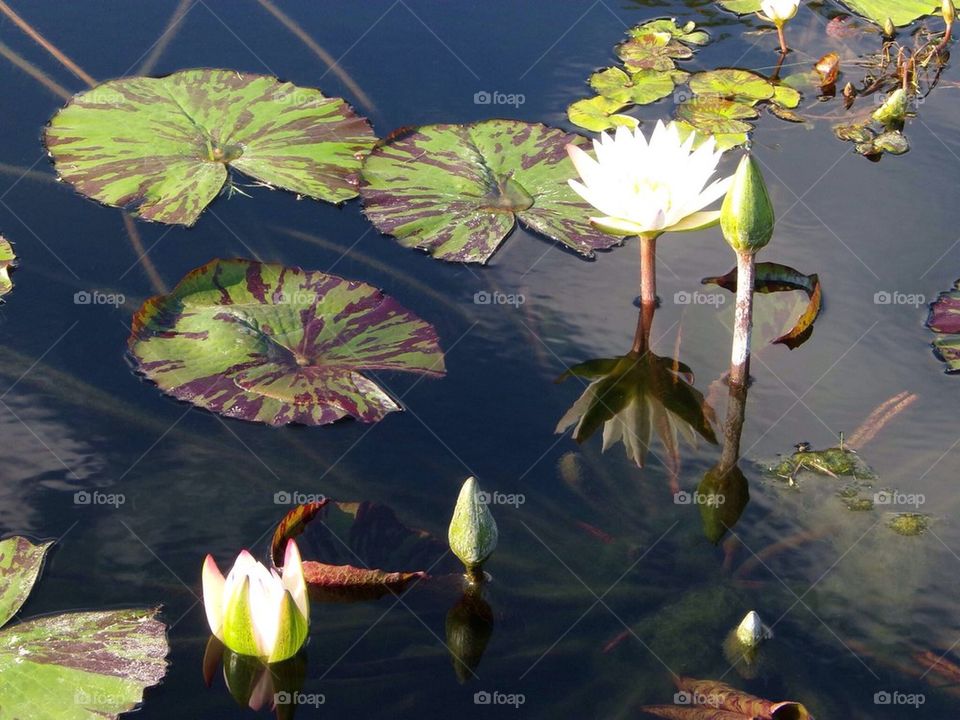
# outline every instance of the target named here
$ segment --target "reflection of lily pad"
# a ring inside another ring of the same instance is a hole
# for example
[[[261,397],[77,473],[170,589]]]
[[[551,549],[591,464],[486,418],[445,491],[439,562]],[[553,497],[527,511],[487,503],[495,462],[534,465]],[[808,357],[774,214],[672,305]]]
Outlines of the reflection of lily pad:
[[[447,545],[424,531],[410,528],[403,524],[390,507],[370,502],[344,502],[322,501],[299,506],[290,511],[277,528],[272,540],[272,553],[275,564],[281,562],[287,538],[296,537],[307,558],[320,557],[323,561],[304,559],[304,572],[312,597],[323,601],[344,602],[373,599],[402,591],[412,582],[426,578],[428,569],[437,572],[454,572],[458,566],[452,559],[447,563],[437,562],[449,555]],[[419,568],[415,570],[389,571],[378,569],[385,567]]]
[[[567,246],[583,256],[592,257],[596,249],[607,249],[622,241],[592,227],[588,218],[595,213],[569,186],[567,180],[577,174],[566,153],[566,145],[588,146],[587,138],[543,125],[509,120],[490,120],[468,125],[429,125],[392,137],[373,150],[363,166],[361,191],[366,215],[378,229],[397,238],[404,246],[422,249],[443,260],[486,263],[513,228],[516,221]]]
[[[9,274],[10,270],[16,263],[16,257],[10,242],[4,238],[0,236],[0,297],[9,293],[14,288]]]
[[[79,612],[36,618],[5,627],[0,634],[0,719],[9,720],[20,718],[87,720],[113,718],[136,707],[142,701],[144,689],[159,682],[166,670],[165,656],[168,650],[163,623],[155,619],[158,609],[134,610]],[[36,580],[49,544],[34,545],[21,536],[0,541],[0,616],[5,623],[19,610]]]
[[[357,196],[358,155],[369,150],[375,140],[368,123],[339,98],[328,98],[315,89],[297,87],[272,77],[224,70],[186,70],[161,78],[133,77],[110,81],[75,96],[49,123],[45,139],[61,177],[85,195],[109,205],[133,209],[141,218],[192,226],[228,179],[228,166],[267,184],[331,202],[340,202]]]
[[[950,291],[943,292],[931,306],[927,322],[927,327],[938,335],[933,344],[936,356],[946,364],[946,372],[950,374],[960,372],[960,279]]]
[[[595,132],[599,132],[620,126],[624,126],[632,129],[640,124],[638,119],[628,115],[617,114],[618,111],[625,107],[626,103],[600,96],[576,101],[569,106],[567,112],[569,120],[580,127]]]
[[[436,376],[444,373],[443,355],[433,328],[372,286],[323,273],[245,260],[215,260],[188,274],[169,295],[148,299],[134,317],[129,347],[140,371],[173,397],[233,418],[279,425],[294,423],[321,425],[349,416],[371,423],[402,407],[365,373],[373,370],[406,371]]]
[[[613,101],[640,105],[652,103],[671,94],[675,86],[671,74],[655,71],[641,71],[629,74],[618,68],[613,67],[594,73],[589,80],[591,87],[600,95]]]
[[[689,80],[689,85],[692,92],[699,96],[724,98],[748,104],[763,100],[768,100],[774,97],[775,88],[768,80],[757,74],[746,70],[731,68],[722,68],[693,74]]]

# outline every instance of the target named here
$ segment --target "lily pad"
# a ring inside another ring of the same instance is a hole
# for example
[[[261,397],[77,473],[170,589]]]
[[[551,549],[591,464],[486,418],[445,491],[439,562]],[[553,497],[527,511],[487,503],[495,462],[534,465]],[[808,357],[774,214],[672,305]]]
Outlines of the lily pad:
[[[726,133],[715,133],[711,134],[703,130],[700,130],[689,123],[681,120],[676,120],[675,125],[680,133],[681,139],[686,140],[690,133],[697,133],[694,147],[698,147],[712,136],[716,145],[716,149],[724,151],[744,145],[748,142],[749,138],[746,132]]]
[[[784,85],[777,85],[774,89],[774,94],[771,101],[776,105],[788,109],[794,109],[798,107],[802,98],[801,92],[791,87]]]
[[[841,0],[849,9],[865,18],[883,27],[888,17],[897,26],[905,26],[926,15],[934,14],[940,6],[939,0],[935,2],[931,0]]]
[[[700,132],[708,135],[723,134],[743,134],[752,130],[752,126],[743,120],[758,118],[758,111],[749,105],[717,97],[696,97],[679,105],[676,110],[676,118],[691,125]]]
[[[674,91],[675,85],[671,74],[649,70],[636,72],[631,75],[616,67],[611,67],[593,74],[589,81],[591,87],[600,95],[608,99],[622,104],[629,103],[640,105],[649,104],[668,96]]]
[[[761,8],[762,0],[718,0],[718,4],[722,7],[735,13],[742,15],[758,12]]]
[[[298,87],[268,76],[213,69],[179,71],[163,78],[133,77],[109,81],[76,96],[51,119],[44,136],[60,177],[70,183],[80,192],[107,205],[126,208],[144,219],[191,226],[228,181],[228,166],[265,184],[337,204],[356,196],[360,158],[376,141],[366,120],[356,115],[343,99],[325,97],[319,90]]]
[[[688,44],[703,46],[709,43],[710,37],[706,31],[698,29],[695,22],[691,21],[682,26],[678,25],[675,19],[657,19],[642,24],[630,29],[628,33],[631,37],[636,38],[652,33],[668,33],[675,39]]]
[[[569,187],[567,180],[577,174],[566,153],[567,144],[588,148],[587,138],[543,125],[510,120],[490,120],[468,125],[428,125],[390,138],[372,151],[363,165],[361,191],[366,215],[381,232],[395,236],[403,246],[422,249],[446,261],[486,263],[511,231],[517,221],[590,259],[597,249],[607,249],[623,242],[592,227],[588,218],[596,212]]]
[[[701,97],[716,97],[751,105],[756,102],[763,100],[768,100],[774,97],[776,89],[767,79],[755,73],[745,70],[734,68],[723,68],[693,74],[689,80],[689,85],[692,92]]]
[[[616,114],[619,110],[625,107],[627,103],[614,100],[601,96],[580,100],[573,103],[568,107],[567,115],[569,120],[580,127],[595,132],[600,132],[620,126],[624,126],[633,129],[640,125],[640,121],[636,118],[628,115]]]
[[[637,72],[643,70],[651,70],[664,72],[673,70],[676,66],[674,61],[678,59],[688,59],[693,57],[693,50],[682,43],[675,40],[669,32],[649,32],[632,38],[621,44],[616,49],[617,55],[623,61],[626,68],[631,72]]]
[[[0,636],[0,720],[35,718],[39,720],[104,720],[134,709],[142,701],[144,689],[159,682],[166,672],[165,657],[168,651],[164,624],[156,619],[159,608],[69,613],[32,619],[4,627]],[[21,607],[37,578],[43,558],[51,543],[35,545],[20,536],[0,541],[0,602],[4,624]]]
[[[274,533],[272,544],[272,554],[275,565],[282,561],[287,538],[296,537],[306,557],[321,557],[323,561],[307,559],[303,562],[305,576],[312,598],[329,602],[349,602],[373,599],[405,590],[411,582],[428,578],[426,570],[385,571],[377,568],[401,566],[427,568],[442,572],[453,572],[457,567],[455,561],[437,563],[449,553],[447,546],[424,531],[412,529],[403,524],[390,507],[370,502],[313,502],[296,507],[287,514]]]
[[[950,374],[960,372],[960,279],[950,291],[941,293],[935,302],[931,304],[930,311],[927,321],[927,327],[938,335],[933,344],[936,356],[946,364],[946,372]]]
[[[11,269],[16,263],[16,257],[10,242],[0,235],[0,298],[13,290],[13,284],[9,274]]]
[[[782,344],[794,350],[811,337],[814,323],[820,312],[822,305],[822,288],[817,274],[806,275],[790,267],[776,263],[757,263],[756,268],[756,280],[755,291],[759,293],[786,292],[800,290],[807,294],[809,301],[806,309],[790,331],[773,341],[776,344]],[[715,284],[731,292],[736,292],[737,282],[737,272],[735,268],[723,276],[703,279],[701,284]]]
[[[439,376],[444,373],[443,355],[434,328],[370,285],[315,271],[239,259],[217,259],[187,274],[170,294],[148,299],[135,315],[128,345],[139,371],[170,395],[228,417],[277,425],[296,423],[321,426],[347,416],[373,423],[402,406],[365,373],[384,370]]]

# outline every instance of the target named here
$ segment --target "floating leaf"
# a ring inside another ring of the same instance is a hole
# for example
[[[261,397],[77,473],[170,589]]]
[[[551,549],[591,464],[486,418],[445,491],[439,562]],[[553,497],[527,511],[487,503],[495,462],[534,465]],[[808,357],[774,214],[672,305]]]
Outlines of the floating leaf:
[[[881,153],[888,153],[892,155],[901,155],[907,153],[910,149],[909,141],[903,133],[899,131],[894,130],[881,133],[870,143],[874,152]],[[857,150],[860,151],[859,145]]]
[[[746,144],[749,139],[746,132],[732,133],[715,133],[711,134],[703,130],[696,128],[688,122],[677,120],[675,124],[683,141],[687,138],[690,132],[697,132],[695,147],[698,147],[712,137],[716,144],[717,149],[725,151]]]
[[[168,651],[164,624],[156,619],[159,608],[69,613],[36,618],[5,627],[0,634],[0,720],[31,718],[85,720],[112,718],[133,709],[142,701],[144,689],[159,682],[166,671],[165,657]],[[38,576],[43,558],[51,543],[35,545],[20,536],[0,541],[0,616],[5,624],[22,604]]]
[[[854,123],[847,125],[838,125],[833,128],[834,133],[839,140],[861,143],[867,143],[872,141],[876,136],[876,132],[869,127],[866,123]]]
[[[594,132],[600,132],[620,126],[624,126],[633,129],[640,125],[639,119],[627,115],[615,114],[621,109],[625,107],[626,103],[599,96],[592,98],[580,100],[573,103],[568,107],[568,120],[578,126]]]
[[[433,328],[372,286],[325,273],[251,261],[217,259],[187,274],[170,294],[148,299],[133,318],[133,328],[128,344],[139,371],[172,396],[228,417],[277,425],[295,423],[322,425],[349,416],[372,423],[402,406],[364,372],[384,370],[406,371],[438,377],[444,373],[443,355]]]
[[[651,70],[664,72],[673,70],[676,66],[674,60],[681,59],[688,59],[694,56],[692,49],[674,39],[670,33],[665,32],[645,33],[629,40],[617,46],[616,51],[618,56],[630,72],[635,72],[643,70]]]
[[[706,31],[696,29],[696,23],[691,21],[680,27],[674,19],[657,19],[639,25],[629,30],[628,34],[635,39],[651,33],[668,33],[675,39],[688,44],[703,46],[709,43],[710,37]]]
[[[787,266],[776,263],[757,263],[756,268],[756,292],[763,293],[803,290],[807,295],[809,302],[806,310],[789,332],[772,342],[786,345],[789,349],[795,349],[808,339],[812,333],[813,325],[820,312],[822,304],[822,290],[818,275],[805,275]],[[723,276],[703,279],[701,284],[714,284],[736,293],[737,281],[737,272],[735,268]]]
[[[742,120],[758,118],[757,110],[749,105],[717,97],[696,97],[679,105],[676,110],[676,118],[691,125],[699,131],[707,135],[724,134],[742,134],[752,130],[752,126]]]
[[[733,68],[724,68],[693,74],[689,80],[689,85],[692,92],[699,96],[724,98],[751,105],[756,102],[763,100],[768,100],[774,97],[776,89],[767,79],[755,73],[745,70]]]
[[[769,112],[780,119],[789,122],[798,123],[802,123],[806,122],[805,118],[792,110],[788,109],[776,104],[770,104],[768,107]]]
[[[577,174],[566,152],[566,144],[588,147],[587,138],[543,125],[510,120],[490,120],[468,125],[437,125],[425,126],[391,138],[373,150],[363,166],[361,191],[366,215],[380,231],[395,236],[404,246],[422,249],[445,261],[486,263],[519,220],[524,225],[559,242],[586,257],[593,257],[595,249],[607,249],[623,241],[593,228],[588,218],[596,212],[569,187],[567,180]]]
[[[16,263],[16,257],[10,242],[0,235],[0,297],[9,293],[13,288],[13,284],[9,274],[11,269]]]
[[[815,71],[819,75],[821,88],[825,89],[835,85],[840,71],[840,57],[836,52],[831,52],[821,57],[817,62],[815,66]]]
[[[614,102],[642,105],[652,103],[671,94],[675,87],[674,80],[670,74],[656,71],[640,71],[630,75],[615,66],[596,73],[589,80],[590,86],[600,95]]]
[[[926,0],[840,0],[854,12],[882,27],[888,18],[897,26],[905,26],[926,15],[933,14],[940,6],[940,1]]]
[[[433,568],[445,572],[453,572],[457,566],[455,559],[446,564],[437,562],[449,555],[447,546],[424,531],[409,528],[400,521],[389,507],[371,502],[328,502],[295,507],[287,514],[276,530],[272,543],[272,554],[275,563],[283,558],[283,550],[289,538],[299,536],[298,543],[306,556],[320,556],[322,560],[305,559],[303,563],[307,584],[314,599],[331,602],[348,602],[373,599],[404,590],[412,581],[427,578],[425,570],[386,571],[378,568],[394,566]]]
[[[785,85],[777,85],[774,89],[774,94],[772,98],[772,102],[781,107],[789,109],[794,109],[798,107],[802,97],[800,92],[793,88]]]
[[[718,4],[722,7],[726,9],[741,15],[758,12],[761,8],[762,0],[718,0]]]
[[[341,202],[356,196],[360,155],[370,150],[375,139],[368,123],[339,98],[327,98],[319,90],[298,87],[272,77],[226,70],[201,69],[178,72],[162,78],[134,77],[109,81],[76,96],[52,118],[44,137],[60,176],[82,193],[107,205],[128,208],[144,219],[191,226],[228,180],[228,166],[267,184],[326,201]]]
[[[941,293],[935,302],[931,304],[930,311],[926,324],[928,328],[939,335],[933,343],[935,354],[942,362],[946,363],[946,372],[950,374],[960,372],[960,279],[951,290]]]

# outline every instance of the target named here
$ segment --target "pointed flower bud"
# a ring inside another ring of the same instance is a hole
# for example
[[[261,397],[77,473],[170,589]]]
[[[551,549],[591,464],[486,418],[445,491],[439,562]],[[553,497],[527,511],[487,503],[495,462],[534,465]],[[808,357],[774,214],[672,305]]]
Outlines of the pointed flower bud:
[[[269,663],[279,662],[295,655],[306,641],[309,622],[309,601],[299,552],[294,541],[289,539],[286,550],[282,577],[274,569],[269,570],[244,549],[225,579],[211,555],[207,556],[203,568],[203,594],[208,623],[213,634],[234,652],[259,658]]]
[[[721,209],[721,227],[725,238],[730,246],[738,253],[755,254],[769,243],[773,233],[775,221],[774,210],[762,175],[758,165],[750,154],[744,156],[736,172]]]
[[[448,538],[451,549],[469,570],[477,569],[491,555],[497,544],[498,536],[497,525],[481,492],[477,480],[471,476],[464,483],[460,491],[448,532]]]
[[[897,34],[896,27],[891,18],[887,16],[883,29],[883,36],[887,39],[891,39],[895,38]]]
[[[947,25],[951,25],[954,23],[956,15],[956,9],[953,0],[944,0],[942,6],[942,14]]]
[[[756,611],[750,611],[744,618],[736,630],[736,636],[738,641],[743,645],[751,649],[759,646],[761,642],[772,637],[773,633],[762,621],[759,615]]]

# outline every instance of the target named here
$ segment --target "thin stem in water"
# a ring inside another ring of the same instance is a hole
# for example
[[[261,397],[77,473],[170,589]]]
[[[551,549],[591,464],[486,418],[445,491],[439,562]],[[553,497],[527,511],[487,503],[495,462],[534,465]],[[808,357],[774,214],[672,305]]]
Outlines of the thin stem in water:
[[[729,382],[731,386],[746,386],[749,378],[750,351],[752,324],[753,297],[755,285],[755,262],[754,255],[750,253],[737,253],[737,289],[735,315],[735,322]]]
[[[656,283],[656,243],[658,235],[654,234],[640,236],[641,304],[655,306],[657,302]]]

